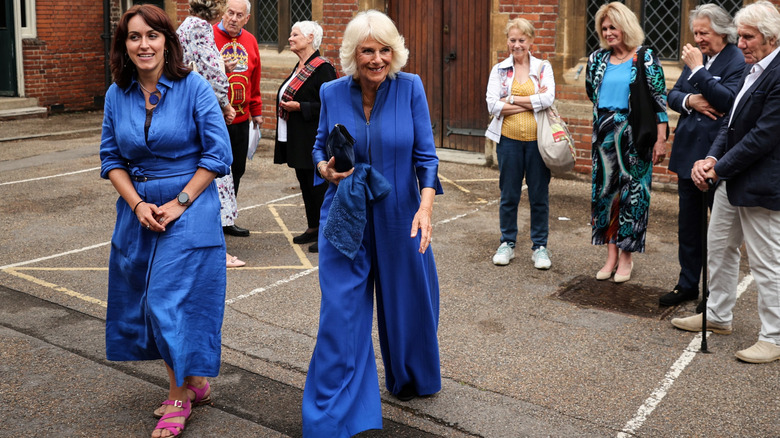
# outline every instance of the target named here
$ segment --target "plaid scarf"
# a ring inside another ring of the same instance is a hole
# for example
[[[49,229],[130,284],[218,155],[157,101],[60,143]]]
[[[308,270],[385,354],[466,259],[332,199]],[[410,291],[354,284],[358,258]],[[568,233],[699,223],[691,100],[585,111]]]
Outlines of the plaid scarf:
[[[303,84],[320,65],[328,62],[325,58],[318,56],[305,64],[304,66],[293,79],[284,91],[281,101],[285,102],[292,101],[294,96]],[[288,112],[279,105],[278,110],[278,116],[284,120],[288,120],[289,116]]]

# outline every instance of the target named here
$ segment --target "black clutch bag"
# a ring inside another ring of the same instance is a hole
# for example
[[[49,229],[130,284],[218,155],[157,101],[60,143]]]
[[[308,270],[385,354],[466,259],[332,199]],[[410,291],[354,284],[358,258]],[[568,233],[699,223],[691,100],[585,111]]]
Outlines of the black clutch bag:
[[[354,147],[355,140],[344,126],[340,124],[336,124],[329,134],[326,141],[326,151],[328,158],[335,157],[335,170],[338,172],[344,172],[348,171],[354,167],[355,158]]]

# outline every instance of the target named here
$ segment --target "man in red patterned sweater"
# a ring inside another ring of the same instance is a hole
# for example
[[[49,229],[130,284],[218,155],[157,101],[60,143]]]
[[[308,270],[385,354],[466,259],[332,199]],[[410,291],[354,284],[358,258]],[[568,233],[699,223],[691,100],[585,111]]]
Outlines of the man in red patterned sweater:
[[[258,44],[254,36],[242,27],[248,22],[251,5],[249,0],[227,0],[227,8],[220,23],[214,24],[214,36],[217,47],[225,61],[230,86],[228,95],[232,105],[236,112],[236,117],[228,127],[233,155],[232,171],[236,196],[238,195],[240,179],[245,172],[249,138],[249,127],[250,119],[258,128],[263,124],[262,107],[260,91],[261,67]],[[238,236],[249,236],[249,231],[234,225],[224,228],[225,233]]]

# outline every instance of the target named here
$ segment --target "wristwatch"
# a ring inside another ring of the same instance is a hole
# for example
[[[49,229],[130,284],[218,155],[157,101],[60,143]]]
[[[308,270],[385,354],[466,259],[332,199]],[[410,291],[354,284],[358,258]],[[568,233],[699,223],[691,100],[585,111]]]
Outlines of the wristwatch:
[[[187,207],[191,205],[190,197],[187,193],[182,191],[178,194],[176,198],[178,203],[182,206],[183,206]]]

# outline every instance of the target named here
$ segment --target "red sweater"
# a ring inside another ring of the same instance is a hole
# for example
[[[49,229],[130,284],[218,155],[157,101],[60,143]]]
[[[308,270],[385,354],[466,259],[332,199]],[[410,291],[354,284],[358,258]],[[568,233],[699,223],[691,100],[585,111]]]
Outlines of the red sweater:
[[[218,49],[223,58],[227,61],[238,59],[238,63],[233,72],[228,74],[229,84],[228,96],[236,114],[233,124],[242,122],[253,116],[262,116],[262,104],[260,92],[261,67],[258,44],[254,36],[243,28],[237,37],[233,38],[223,29],[220,22],[213,26],[215,42]]]

